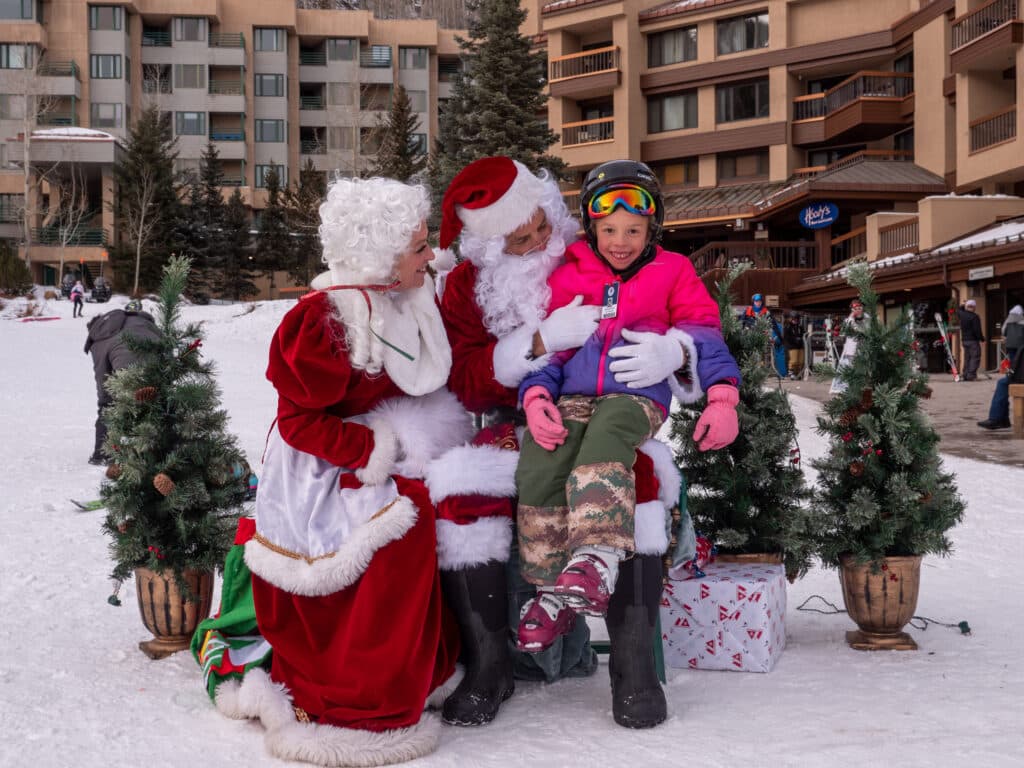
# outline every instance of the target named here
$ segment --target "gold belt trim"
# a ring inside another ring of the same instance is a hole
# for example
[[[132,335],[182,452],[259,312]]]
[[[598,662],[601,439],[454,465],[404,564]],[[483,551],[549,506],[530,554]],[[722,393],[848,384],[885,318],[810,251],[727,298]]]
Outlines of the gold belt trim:
[[[287,549],[270,541],[257,532],[254,534],[253,538],[265,547],[276,553],[292,559],[305,561],[308,565],[320,560],[333,558],[337,552],[331,552],[323,555],[312,557],[295,552]],[[377,519],[387,512],[398,502],[401,497],[395,499],[375,513],[370,519],[370,521]]]

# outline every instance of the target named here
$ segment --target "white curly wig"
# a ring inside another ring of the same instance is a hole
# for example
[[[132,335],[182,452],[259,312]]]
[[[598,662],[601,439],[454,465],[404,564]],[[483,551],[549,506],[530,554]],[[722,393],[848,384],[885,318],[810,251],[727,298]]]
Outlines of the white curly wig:
[[[334,283],[364,285],[390,282],[398,256],[408,245],[413,234],[430,212],[429,196],[425,188],[382,178],[365,179],[339,179],[332,184],[319,210],[321,220],[319,234],[323,249],[323,260],[329,269]]]

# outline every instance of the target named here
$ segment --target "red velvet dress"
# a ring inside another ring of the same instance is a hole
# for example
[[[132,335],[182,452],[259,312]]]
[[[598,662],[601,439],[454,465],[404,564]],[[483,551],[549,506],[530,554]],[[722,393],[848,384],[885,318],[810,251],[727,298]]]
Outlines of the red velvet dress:
[[[263,520],[257,505],[257,528],[279,532],[289,525],[310,541],[309,550],[296,552],[284,536],[269,534],[246,546],[259,547],[256,558],[245,557],[253,572],[253,589],[258,628],[273,647],[272,680],[285,684],[296,705],[317,722],[353,729],[381,731],[412,726],[419,721],[428,695],[452,675],[459,649],[457,629],[442,599],[437,566],[434,508],[423,482],[394,476],[394,487],[410,513],[402,531],[367,547],[361,534],[391,513],[382,508],[378,514],[357,520],[339,548],[317,555],[316,544],[332,520]],[[374,431],[348,419],[365,413],[384,399],[403,394],[384,372],[371,376],[350,366],[342,328],[332,313],[333,306],[325,294],[304,299],[284,317],[273,339],[267,376],[278,392],[278,446],[301,458],[316,457],[327,469],[365,467],[374,447]],[[310,475],[308,484],[331,483],[330,491],[359,492],[363,487],[353,473]],[[293,586],[318,567],[332,575],[313,589]],[[334,589],[339,571],[349,574],[343,587]],[[351,563],[341,562],[353,553],[353,542],[360,544]],[[294,495],[294,485],[282,490]],[[291,477],[288,483],[307,481]]]

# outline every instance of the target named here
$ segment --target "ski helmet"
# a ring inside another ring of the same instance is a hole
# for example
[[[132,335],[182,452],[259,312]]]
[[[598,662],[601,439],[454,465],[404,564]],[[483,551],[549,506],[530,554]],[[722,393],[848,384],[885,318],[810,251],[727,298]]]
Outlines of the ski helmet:
[[[614,160],[600,164],[588,173],[581,188],[580,201],[581,218],[586,237],[593,250],[597,252],[597,242],[591,216],[591,202],[600,194],[614,187],[637,188],[646,193],[653,205],[653,211],[649,213],[642,213],[631,206],[623,204],[628,210],[650,217],[649,248],[660,240],[664,218],[664,201],[656,175],[645,163],[631,160]]]
[[[132,299],[125,305],[124,310],[127,313],[137,313],[143,311],[143,306],[141,300],[137,299]]]

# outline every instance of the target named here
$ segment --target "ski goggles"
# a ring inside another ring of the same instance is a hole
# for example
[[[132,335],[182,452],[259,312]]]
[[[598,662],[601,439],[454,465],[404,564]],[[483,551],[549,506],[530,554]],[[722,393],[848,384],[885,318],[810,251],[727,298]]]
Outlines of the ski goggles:
[[[591,219],[598,219],[608,216],[618,208],[622,208],[633,214],[649,217],[655,215],[656,205],[653,196],[643,188],[634,185],[622,184],[609,187],[604,189],[593,196],[588,206],[588,214]]]

